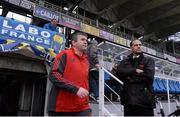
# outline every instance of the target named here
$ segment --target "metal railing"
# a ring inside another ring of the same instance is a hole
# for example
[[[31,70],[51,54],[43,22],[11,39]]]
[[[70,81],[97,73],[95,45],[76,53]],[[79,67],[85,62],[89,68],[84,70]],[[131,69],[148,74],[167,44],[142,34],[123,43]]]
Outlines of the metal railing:
[[[114,109],[116,109],[112,103],[113,102],[104,95],[104,91],[105,87],[106,87],[117,96],[120,97],[117,92],[114,91],[113,88],[112,88],[106,84],[104,80],[105,74],[105,72],[112,78],[114,79],[122,85],[123,83],[107,70],[112,70],[112,67],[109,68],[109,63],[111,63],[115,62],[116,59],[115,59],[118,55],[122,56],[126,56],[128,52],[129,48],[126,48],[122,46],[118,45],[114,45],[113,43],[107,42],[103,42],[98,45],[99,55],[99,57],[100,65],[103,66],[99,71],[100,72],[99,76],[100,80],[99,88],[100,94],[99,93],[100,99],[99,108],[100,112],[100,116],[104,116],[103,114],[112,114],[106,107],[105,103],[104,105],[105,99],[110,102],[113,106]],[[170,95],[171,95],[169,91],[170,89],[168,80],[172,80],[180,82],[180,78],[179,80],[180,75],[179,73],[180,69],[179,65],[174,63],[167,60],[162,59],[157,57],[145,54],[145,56],[148,56],[154,59],[156,64],[156,72],[155,77],[157,77],[160,79],[164,79],[166,82],[166,84],[165,84],[167,88],[166,88],[167,102],[166,106],[167,110],[166,111],[166,115],[171,113],[173,110],[170,105]],[[109,51],[107,50],[108,48],[105,49],[104,47],[109,47],[111,46],[115,46],[117,47],[116,50],[120,50],[119,53],[115,53],[115,56],[112,57],[110,61],[106,59],[105,59],[107,55],[109,53],[110,55],[113,51],[114,50]],[[120,61],[124,58],[118,58],[120,59],[116,61]],[[106,45],[109,44],[109,46]],[[105,65],[108,64],[107,66]],[[107,51],[108,53],[106,53]],[[122,49],[119,49],[120,48]]]
[[[104,89],[105,91],[104,86],[105,86],[116,95],[117,95],[117,96],[119,99],[120,101],[120,95],[118,93],[105,83],[104,78],[104,74],[105,72],[115,80],[121,85],[123,85],[123,82],[121,81],[112,74],[107,70],[103,67],[101,67],[99,71],[99,116],[111,116],[115,114],[113,113],[111,113],[105,106],[105,98],[109,103],[110,101],[110,103],[113,107],[113,108],[117,110],[117,111],[122,111],[122,109],[121,109],[114,104],[113,101],[111,101],[104,93]],[[123,112],[119,112],[121,113]]]

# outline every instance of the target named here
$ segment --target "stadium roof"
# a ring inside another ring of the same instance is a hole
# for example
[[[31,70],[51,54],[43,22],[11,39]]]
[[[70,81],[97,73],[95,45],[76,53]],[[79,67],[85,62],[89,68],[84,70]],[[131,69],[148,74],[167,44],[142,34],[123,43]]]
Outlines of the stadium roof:
[[[155,36],[159,38],[161,38],[166,37],[175,33],[179,31],[180,29],[180,1],[178,0],[49,0],[49,2],[53,2],[59,5],[62,5],[66,7],[70,10],[74,10],[77,6],[87,11],[86,15],[87,14],[91,15],[91,18],[95,20],[98,19],[100,21],[104,20],[102,19],[107,20],[107,21],[110,27],[115,28],[125,27],[130,30],[137,34],[144,35],[145,38],[149,38]],[[81,12],[79,8],[79,13]]]
[[[180,31],[180,1],[178,0],[85,0],[81,2],[80,7],[94,14],[99,18],[101,17],[110,21],[112,28],[116,28],[120,26],[126,27],[126,28],[147,36],[149,35],[150,36],[155,34],[158,37],[165,37],[173,34],[176,32]],[[76,0],[79,1],[81,0]]]

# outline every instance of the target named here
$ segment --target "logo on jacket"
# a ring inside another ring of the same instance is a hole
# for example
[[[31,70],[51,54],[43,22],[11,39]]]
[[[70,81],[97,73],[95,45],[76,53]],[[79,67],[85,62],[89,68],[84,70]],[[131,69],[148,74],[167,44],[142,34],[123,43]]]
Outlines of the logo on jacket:
[[[144,69],[144,64],[140,64],[139,67],[140,69]]]
[[[71,62],[75,62],[75,58],[73,58],[72,57]]]

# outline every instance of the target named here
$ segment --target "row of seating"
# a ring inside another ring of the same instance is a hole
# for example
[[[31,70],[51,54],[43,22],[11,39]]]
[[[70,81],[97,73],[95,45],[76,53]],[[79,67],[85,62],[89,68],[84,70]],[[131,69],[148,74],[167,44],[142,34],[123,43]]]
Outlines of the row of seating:
[[[155,78],[153,84],[153,86],[155,93],[167,93],[167,80],[165,79]],[[169,85],[169,93],[174,94],[180,94],[180,82],[172,80],[168,80],[169,84],[168,87]]]
[[[162,79],[155,77],[153,84],[153,88],[155,93],[159,94],[163,94],[167,93],[167,80],[166,79]],[[169,82],[169,93],[174,94],[180,94],[180,82],[173,80],[168,80]],[[105,72],[104,77],[105,81],[111,80],[110,79],[110,75],[109,74]]]

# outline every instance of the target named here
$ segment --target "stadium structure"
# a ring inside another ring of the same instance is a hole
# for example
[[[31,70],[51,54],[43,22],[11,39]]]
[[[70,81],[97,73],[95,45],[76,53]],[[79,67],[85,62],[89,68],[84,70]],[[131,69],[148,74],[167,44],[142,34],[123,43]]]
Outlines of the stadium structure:
[[[0,102],[3,107],[1,115],[18,116],[47,116],[47,110],[46,110],[49,92],[52,85],[48,79],[50,67],[54,59],[58,52],[71,46],[69,38],[70,34],[76,31],[81,31],[88,34],[89,41],[94,39],[98,41],[98,57],[101,65],[99,81],[100,98],[98,103],[93,101],[90,101],[93,116],[123,116],[123,107],[120,101],[120,96],[117,92],[115,86],[110,86],[105,82],[113,78],[118,84],[123,86],[123,83],[110,72],[114,64],[116,64],[125,58],[130,52],[129,43],[134,37],[140,39],[143,44],[143,51],[147,57],[148,56],[155,60],[156,71],[153,86],[156,97],[156,107],[153,112],[157,116],[178,116],[180,112],[180,37],[179,33],[180,29],[180,0],[174,0],[104,0],[1,0],[0,3],[0,73]],[[57,19],[59,32],[52,31],[42,28],[44,24],[48,23],[53,18]]]

